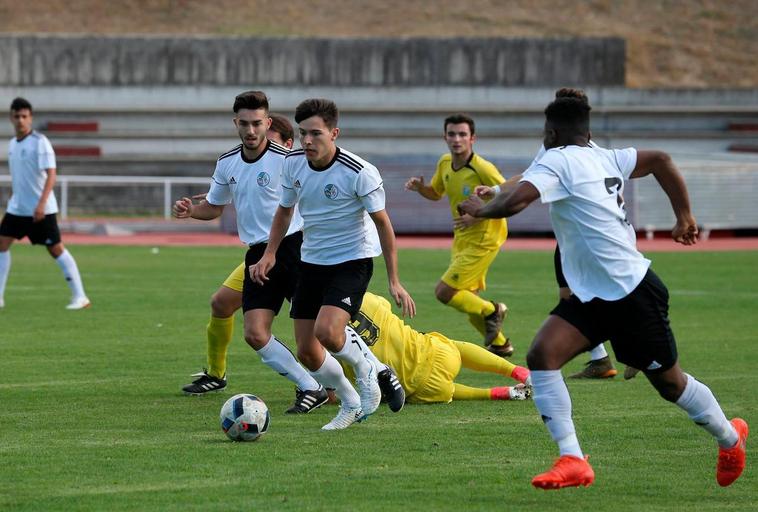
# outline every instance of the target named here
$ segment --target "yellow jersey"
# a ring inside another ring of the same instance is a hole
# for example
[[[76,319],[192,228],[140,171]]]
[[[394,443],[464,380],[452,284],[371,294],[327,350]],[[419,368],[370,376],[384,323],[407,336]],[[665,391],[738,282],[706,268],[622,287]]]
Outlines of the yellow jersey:
[[[452,157],[451,153],[446,153],[439,159],[435,173],[429,185],[440,195],[447,195],[452,218],[458,217],[457,205],[473,194],[476,186],[481,185],[493,186],[502,184],[506,181],[494,165],[477,154],[473,152],[468,162],[462,168],[455,170],[452,166]],[[454,235],[456,239],[460,238],[474,242],[495,243],[499,240],[498,247],[506,240],[506,219],[486,219],[481,222],[462,230],[455,230]]]
[[[351,327],[358,333],[378,359],[394,369],[408,396],[412,395],[422,386],[430,374],[436,349],[433,341],[404,323],[402,319],[392,312],[391,305],[385,298],[366,292],[360,309],[350,322]]]

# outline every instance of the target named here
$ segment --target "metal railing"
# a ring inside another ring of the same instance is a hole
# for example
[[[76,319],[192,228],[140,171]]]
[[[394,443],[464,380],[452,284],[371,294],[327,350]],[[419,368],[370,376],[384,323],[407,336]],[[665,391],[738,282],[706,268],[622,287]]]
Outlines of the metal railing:
[[[68,216],[69,204],[69,190],[72,185],[157,185],[163,186],[163,216],[168,220],[171,216],[171,208],[175,199],[172,194],[172,185],[208,185],[210,178],[206,177],[176,177],[126,176],[98,176],[76,175],[58,175],[56,179],[56,187],[59,191],[58,195],[61,218],[65,220]],[[11,175],[0,175],[0,183],[11,183]]]

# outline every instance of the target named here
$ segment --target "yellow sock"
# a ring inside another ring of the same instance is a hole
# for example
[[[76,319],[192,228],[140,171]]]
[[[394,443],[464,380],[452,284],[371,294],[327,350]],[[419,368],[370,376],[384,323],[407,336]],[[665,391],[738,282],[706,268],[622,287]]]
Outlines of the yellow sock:
[[[499,374],[507,377],[511,377],[513,371],[516,366],[503,358],[491,353],[481,346],[466,342],[452,340],[456,345],[460,353],[461,357],[462,366],[472,370]]]
[[[447,305],[457,310],[470,315],[478,315],[481,317],[485,317],[491,314],[495,311],[495,306],[490,302],[483,299],[473,292],[466,290],[459,290],[450,300]]]
[[[219,378],[225,377],[226,372],[226,367],[227,349],[232,339],[234,324],[234,317],[222,318],[211,316],[209,323],[207,325],[207,373],[212,376]]]
[[[502,332],[499,332],[497,336],[492,342],[491,345],[497,346],[501,346],[505,344],[507,342],[507,338],[504,336]]]
[[[491,400],[491,393],[489,388],[476,388],[457,383],[454,383],[453,400]]]

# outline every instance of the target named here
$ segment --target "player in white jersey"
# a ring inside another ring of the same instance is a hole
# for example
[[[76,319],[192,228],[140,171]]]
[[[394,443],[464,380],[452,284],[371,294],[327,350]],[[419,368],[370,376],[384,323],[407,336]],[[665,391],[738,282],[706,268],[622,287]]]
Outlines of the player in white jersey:
[[[578,354],[609,338],[618,360],[642,370],[661,396],[682,408],[694,422],[712,435],[719,447],[716,477],[720,486],[731,485],[744,470],[748,424],[738,417],[728,421],[709,388],[684,372],[678,364],[675,340],[668,321],[668,290],[649,268],[650,262],[640,254],[630,236],[622,199],[625,180],[653,174],[670,200],[676,219],[672,234],[674,240],[685,245],[696,244],[698,231],[683,178],[667,154],[658,151],[610,150],[589,146],[589,104],[574,98],[558,98],[546,108],[544,144],[547,151],[538,164],[525,173],[520,183],[512,193],[499,195],[486,205],[476,196],[461,204],[461,211],[479,217],[508,217],[517,213],[537,199],[550,204],[551,221],[561,249],[561,261],[566,280],[573,294],[570,299],[560,301],[538,331],[527,356],[527,362],[531,372],[535,404],[560,451],[560,457],[551,470],[536,476],[531,482],[536,488],[549,489],[592,484],[594,473],[579,445],[571,416],[571,399],[560,372],[561,367]]]
[[[61,268],[72,294],[71,302],[65,307],[70,310],[89,308],[90,302],[85,293],[77,264],[71,254],[63,245],[56,218],[58,207],[53,190],[56,177],[56,160],[52,146],[46,137],[32,129],[33,114],[32,105],[24,98],[15,98],[10,107],[10,117],[15,133],[9,144],[8,160],[12,183],[12,194],[0,227],[0,308],[4,308],[4,294],[11,263],[10,247],[15,240],[28,237],[32,244],[45,245],[49,253]]]
[[[338,416],[322,428],[326,430],[342,429],[376,411],[381,397],[377,379],[377,369],[355,344],[347,343],[344,330],[351,316],[358,311],[373,270],[373,258],[383,252],[387,269],[391,296],[407,315],[415,315],[415,303],[399,282],[397,267],[394,231],[384,207],[384,192],[380,175],[375,167],[356,155],[336,146],[338,113],[336,105],[330,100],[310,99],[299,103],[295,113],[302,149],[289,154],[285,161],[282,180],[283,194],[272,224],[268,248],[258,263],[250,269],[253,280],[265,283],[276,260],[275,252],[290,223],[297,204],[305,222],[301,270],[292,306],[299,359],[324,386],[334,388],[342,403]],[[330,354],[353,368],[360,395],[347,385],[341,366]]]
[[[601,343],[590,350],[590,359],[581,371],[570,375],[571,378],[605,379],[614,377],[617,373],[603,343]],[[505,191],[512,190],[520,180],[523,174],[519,174],[509,179],[507,183],[497,187],[481,186],[476,187],[475,192],[479,197],[488,200],[492,199],[496,194],[501,192],[501,188]],[[557,244],[554,255],[554,266],[556,281],[559,288],[559,299],[568,300],[572,293],[565,280],[560,262],[560,250]],[[566,97],[575,98],[585,102],[589,101],[583,90],[572,88],[561,88],[554,93],[556,98]],[[527,170],[536,165],[546,152],[543,144]],[[637,370],[631,367],[627,367],[624,373],[625,379],[633,378]],[[630,224],[628,228],[631,239],[636,242],[636,235],[633,228]],[[588,144],[594,147],[598,147],[591,139]]]
[[[235,115],[234,122],[242,144],[219,156],[206,200],[196,205],[188,197],[175,202],[173,213],[178,218],[214,219],[221,215],[225,205],[233,202],[237,211],[237,223],[240,240],[249,247],[245,259],[248,266],[257,262],[266,248],[272,215],[279,201],[281,172],[283,162],[288,149],[265,138],[271,123],[267,96],[261,91],[249,91],[236,96],[233,108]],[[267,366],[296,384],[297,389],[296,403],[287,412],[309,412],[327,401],[327,392],[297,361],[291,351],[271,333],[272,324],[285,299],[291,299],[295,286],[300,258],[299,253],[302,240],[302,221],[296,214],[277,250],[278,263],[271,271],[271,279],[263,285],[252,282],[247,274],[244,280],[242,293],[245,339]],[[226,385],[225,375],[215,376],[204,373],[184,391],[193,394],[201,394],[205,391],[223,389]],[[303,395],[309,396],[307,411],[299,409]]]

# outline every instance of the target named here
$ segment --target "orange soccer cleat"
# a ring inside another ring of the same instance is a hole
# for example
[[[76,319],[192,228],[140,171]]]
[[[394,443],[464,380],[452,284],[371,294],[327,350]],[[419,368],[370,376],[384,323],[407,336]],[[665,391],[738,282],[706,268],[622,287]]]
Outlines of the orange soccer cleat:
[[[594,482],[594,472],[588,461],[588,456],[581,458],[570,455],[564,455],[559,458],[550,470],[534,477],[532,481],[532,485],[537,488],[548,490],[569,487],[588,486]]]
[[[747,423],[742,418],[733,418],[731,423],[738,433],[738,441],[734,447],[726,449],[720,447],[718,457],[716,477],[720,486],[725,487],[733,483],[742,473],[746,464],[746,441],[749,431]]]

